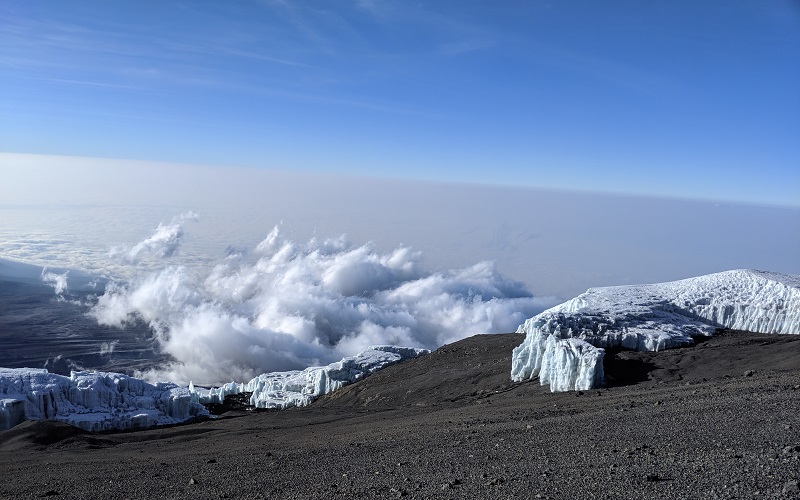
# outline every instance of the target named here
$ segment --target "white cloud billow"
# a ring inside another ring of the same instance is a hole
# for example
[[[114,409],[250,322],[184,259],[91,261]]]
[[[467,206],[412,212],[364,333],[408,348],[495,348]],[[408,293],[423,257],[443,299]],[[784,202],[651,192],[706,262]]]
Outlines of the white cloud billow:
[[[151,236],[130,248],[124,247],[115,247],[110,250],[109,255],[113,258],[120,260],[124,263],[129,264],[133,264],[138,263],[143,254],[149,254],[154,256],[163,258],[173,256],[177,251],[184,235],[183,224],[185,221],[198,219],[197,213],[189,211],[174,218],[168,225],[160,224]]]
[[[47,270],[47,268],[43,268],[40,277],[43,282],[53,287],[55,294],[60,297],[69,289],[68,282],[68,277],[69,271],[59,274]]]
[[[283,237],[278,226],[256,248],[252,255],[239,252],[226,256],[208,272],[174,265],[125,284],[110,285],[90,313],[102,324],[121,326],[138,318],[150,324],[163,351],[176,360],[166,366],[140,375],[150,379],[165,379],[179,383],[217,384],[233,380],[244,381],[265,372],[295,369],[326,364],[357,353],[374,344],[389,344],[430,349],[477,333],[512,332],[523,320],[553,304],[553,300],[533,298],[522,284],[503,278],[488,261],[463,269],[429,273],[420,266],[421,255],[404,246],[385,254],[377,253],[372,244],[354,245],[342,237],[299,244]]]
[[[108,342],[103,342],[100,344],[100,348],[99,352],[100,356],[111,355],[114,351],[119,343],[119,340],[116,340]]]

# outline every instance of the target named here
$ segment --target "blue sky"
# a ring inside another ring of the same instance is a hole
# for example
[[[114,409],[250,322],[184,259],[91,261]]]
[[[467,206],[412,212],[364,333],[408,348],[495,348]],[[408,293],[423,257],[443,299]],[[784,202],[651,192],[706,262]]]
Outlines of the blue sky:
[[[145,2],[79,1],[2,2],[0,11],[0,151],[166,161],[463,182],[604,191],[800,206],[800,7],[796,1],[612,2],[577,1],[439,2],[327,1]]]

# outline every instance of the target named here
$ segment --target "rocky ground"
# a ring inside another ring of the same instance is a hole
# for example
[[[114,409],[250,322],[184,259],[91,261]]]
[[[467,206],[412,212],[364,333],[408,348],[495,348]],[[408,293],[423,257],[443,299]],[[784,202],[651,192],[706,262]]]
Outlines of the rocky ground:
[[[608,352],[606,363],[609,387],[580,393],[553,394],[533,381],[514,385],[509,379],[511,350],[523,340],[521,335],[481,335],[446,346],[427,356],[395,365],[304,408],[277,412],[228,412],[222,419],[149,431],[95,435],[53,422],[29,422],[0,433],[0,498],[304,498],[400,497],[432,498],[800,498],[800,337],[727,332],[692,347],[655,353]]]

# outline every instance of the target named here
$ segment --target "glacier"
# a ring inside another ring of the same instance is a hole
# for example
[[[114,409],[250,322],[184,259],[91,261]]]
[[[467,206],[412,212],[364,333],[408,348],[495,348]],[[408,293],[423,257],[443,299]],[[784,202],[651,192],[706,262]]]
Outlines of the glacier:
[[[26,420],[50,419],[64,422],[88,431],[125,430],[137,430],[155,426],[180,423],[196,417],[207,417],[210,413],[187,388],[170,383],[150,384],[142,380],[117,373],[103,372],[73,371],[69,377],[51,373],[44,369],[22,368],[12,369],[0,367],[0,430],[8,429]]]
[[[289,371],[262,374],[245,383],[230,383],[218,388],[195,388],[191,382],[187,388],[166,382],[150,384],[142,380],[117,373],[103,372],[73,371],[69,377],[51,373],[45,369],[23,368],[0,368],[0,430],[8,429],[26,420],[48,419],[61,421],[91,432],[111,430],[138,430],[161,425],[178,424],[197,417],[208,417],[209,413],[204,404],[222,402],[227,395],[251,391],[251,405],[258,408],[282,409],[294,406],[305,406],[319,396],[336,390],[394,363],[429,353],[427,349],[392,346],[372,346],[360,353],[325,366]]]
[[[223,402],[226,396],[247,392],[251,393],[250,403],[253,407],[265,409],[283,409],[296,406],[305,406],[320,396],[334,391],[348,384],[359,380],[380,369],[403,360],[411,359],[430,352],[426,349],[382,345],[384,346],[372,346],[358,354],[324,366],[281,372],[264,373],[245,383],[237,383],[233,382],[211,389],[196,388],[190,383],[190,390],[202,404]]]
[[[548,384],[553,392],[589,389],[603,384],[603,359],[606,348],[618,347],[642,351],[657,351],[691,344],[696,336],[711,336],[720,328],[775,334],[800,334],[800,276],[752,270],[734,270],[665,283],[594,288],[568,301],[547,310],[525,321],[516,332],[526,334],[524,342],[513,350],[511,379],[518,382],[538,377],[542,385]]]

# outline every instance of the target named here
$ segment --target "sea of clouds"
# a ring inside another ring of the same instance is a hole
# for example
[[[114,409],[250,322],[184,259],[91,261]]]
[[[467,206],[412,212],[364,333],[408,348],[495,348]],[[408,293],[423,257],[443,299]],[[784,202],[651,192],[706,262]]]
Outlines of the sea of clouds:
[[[108,257],[134,267],[141,257],[160,258],[164,265],[154,271],[151,266],[124,281],[111,281],[88,313],[101,324],[123,328],[141,320],[150,326],[162,351],[175,360],[158,368],[135,374],[148,380],[167,380],[178,383],[216,384],[247,380],[261,373],[322,365],[358,353],[371,345],[388,344],[431,349],[479,333],[513,332],[525,319],[554,304],[555,298],[534,298],[522,283],[502,277],[489,260],[463,269],[431,271],[421,265],[421,254],[404,245],[388,252],[378,252],[372,243],[354,244],[342,236],[299,243],[284,236],[280,224],[252,249],[230,249],[218,261],[207,267],[188,267],[173,263],[185,234],[184,224],[199,217],[190,211],[157,228],[149,237],[129,247],[113,247]]]

